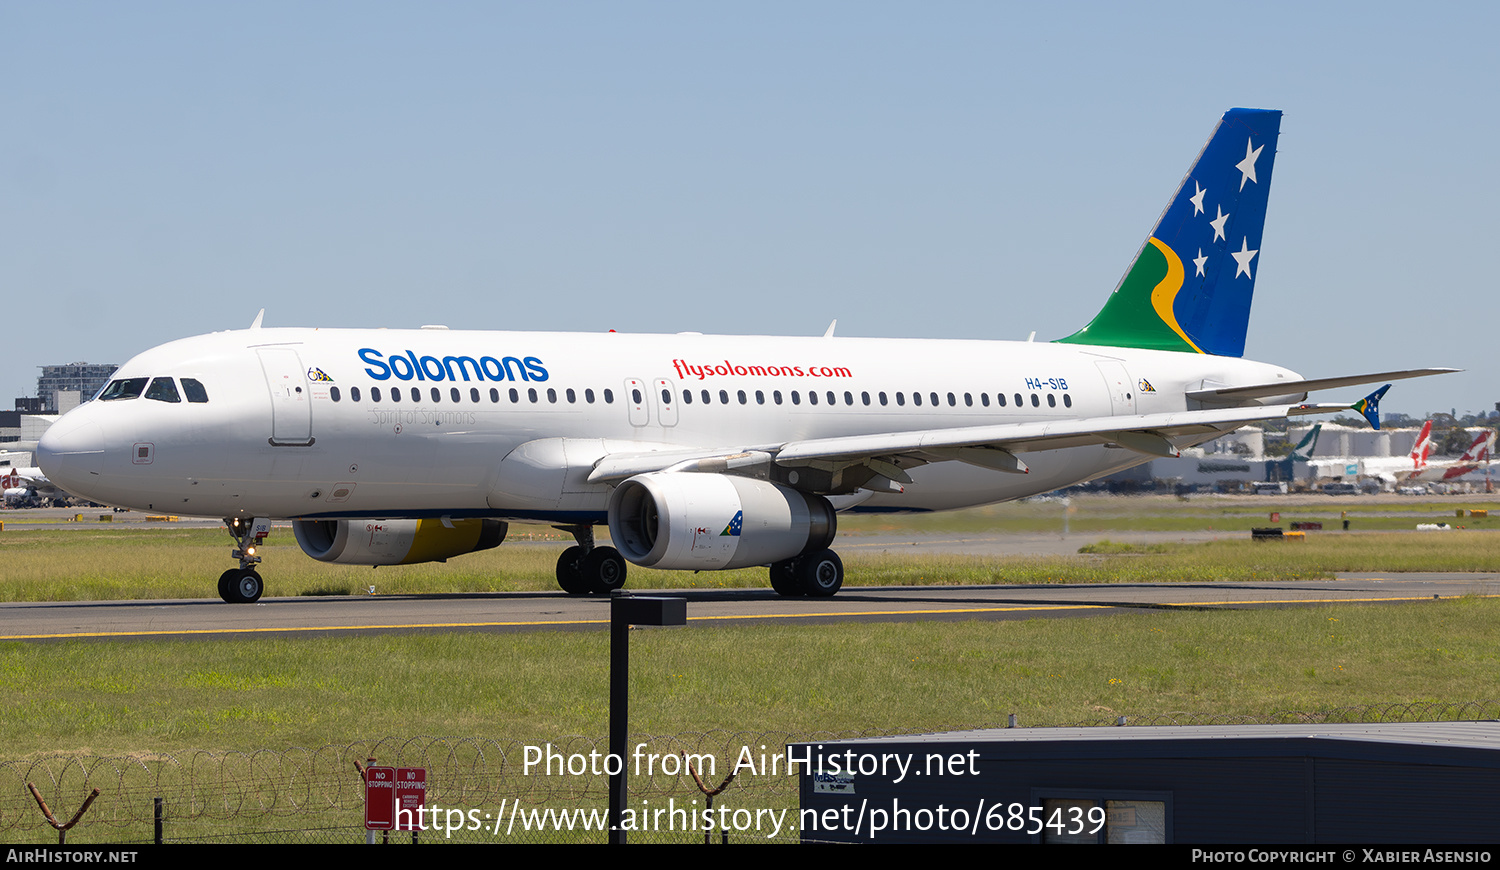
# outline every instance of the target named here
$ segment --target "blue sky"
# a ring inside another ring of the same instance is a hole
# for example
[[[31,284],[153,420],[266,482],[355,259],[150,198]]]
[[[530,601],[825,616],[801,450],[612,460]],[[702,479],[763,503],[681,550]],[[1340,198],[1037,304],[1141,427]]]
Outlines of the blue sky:
[[[1053,339],[1075,331],[1100,308],[1219,116],[1232,105],[1285,110],[1246,356],[1287,365],[1311,377],[1431,365],[1462,366],[1468,373],[1398,384],[1385,400],[1386,411],[1486,410],[1496,403],[1492,249],[1500,235],[1495,98],[1500,8],[1492,5],[1301,4],[709,3],[1,3],[0,23],[0,295],[9,327],[0,399],[33,394],[39,364],[119,361],[172,338],[247,325],[263,306],[267,325],[357,326],[819,334],[837,317],[839,335]]]

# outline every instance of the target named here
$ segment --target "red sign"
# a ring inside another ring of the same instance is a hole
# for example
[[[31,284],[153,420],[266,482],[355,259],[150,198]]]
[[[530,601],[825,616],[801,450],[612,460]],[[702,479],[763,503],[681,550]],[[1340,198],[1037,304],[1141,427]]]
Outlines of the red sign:
[[[422,820],[422,809],[425,805],[427,788],[426,784],[427,772],[424,768],[400,768],[396,770],[395,795],[396,831],[425,830]]]
[[[365,768],[365,829],[370,830],[392,830],[395,826],[395,787],[396,769],[389,767],[380,767],[372,766]]]

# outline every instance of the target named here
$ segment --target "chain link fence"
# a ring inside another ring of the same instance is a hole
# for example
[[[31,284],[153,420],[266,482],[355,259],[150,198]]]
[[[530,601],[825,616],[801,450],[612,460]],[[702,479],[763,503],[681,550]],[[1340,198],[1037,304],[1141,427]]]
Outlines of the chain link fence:
[[[105,756],[64,754],[0,761],[0,843],[56,844],[58,834],[47,824],[26,784],[32,783],[59,821],[70,819],[94,788],[101,792],[67,837],[68,844],[155,842],[159,822],[161,842],[364,843],[362,780],[357,768],[373,758],[381,766],[426,768],[428,807],[419,843],[602,842],[606,839],[607,739],[578,736],[549,741],[424,737],[358,741],[309,749],[191,752]],[[712,802],[712,842],[797,842],[798,783],[783,760],[786,744],[919,733],[922,729],[837,731],[713,731],[634,737],[625,764],[630,777],[627,810],[635,812],[631,843],[704,842],[709,803],[683,759],[686,754],[706,787],[717,787],[739,766],[733,781]],[[1177,713],[1051,724],[1081,726],[1109,726],[1469,721],[1500,718],[1500,700],[1397,703],[1256,715]],[[392,833],[388,842],[413,842],[411,832]]]

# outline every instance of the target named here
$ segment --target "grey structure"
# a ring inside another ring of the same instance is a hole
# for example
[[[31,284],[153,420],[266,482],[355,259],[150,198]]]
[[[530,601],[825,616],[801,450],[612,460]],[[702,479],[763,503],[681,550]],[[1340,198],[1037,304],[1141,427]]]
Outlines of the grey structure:
[[[800,773],[801,834],[805,842],[1147,842],[1192,844],[1233,843],[1500,843],[1500,721],[1385,724],[1176,726],[1001,729],[791,745],[792,759],[814,758]],[[885,771],[828,776],[830,764],[862,763],[867,771],[886,760]],[[1075,826],[1071,821],[1092,811],[1104,824]],[[815,770],[817,759],[825,761],[823,776]],[[909,761],[904,779],[896,764]]]
[[[37,396],[42,402],[45,413],[54,414],[59,412],[57,392],[62,391],[77,391],[82,401],[90,400],[106,383],[119,365],[115,364],[92,364],[85,362],[76,362],[64,365],[41,366],[42,374],[38,379]]]

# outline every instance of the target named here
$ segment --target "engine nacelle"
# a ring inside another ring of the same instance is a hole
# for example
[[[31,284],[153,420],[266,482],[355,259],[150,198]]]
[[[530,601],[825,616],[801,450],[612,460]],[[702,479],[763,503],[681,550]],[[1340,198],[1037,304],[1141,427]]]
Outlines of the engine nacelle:
[[[608,514],[612,543],[626,559],[638,565],[673,570],[718,570],[771,564],[827,547],[836,535],[836,514],[827,499],[766,481],[707,473],[658,472],[635,476],[620,484],[610,498]]]
[[[507,522],[490,519],[445,519],[408,520],[300,520],[292,523],[296,540],[306,554],[321,561],[345,564],[376,565],[410,564],[445,560],[451,557],[496,547],[503,541],[508,529]]]

